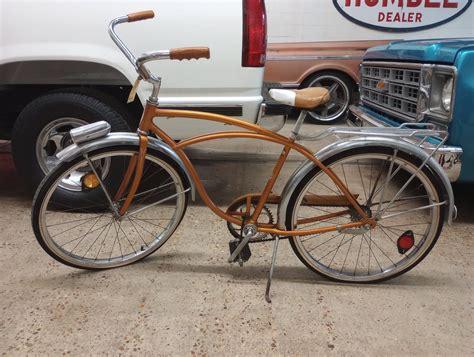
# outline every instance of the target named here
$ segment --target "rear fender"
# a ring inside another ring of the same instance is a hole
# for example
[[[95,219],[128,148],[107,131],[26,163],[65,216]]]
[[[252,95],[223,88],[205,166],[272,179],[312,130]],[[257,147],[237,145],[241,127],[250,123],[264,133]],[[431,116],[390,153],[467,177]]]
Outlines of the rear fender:
[[[385,147],[396,149],[414,156],[423,161],[428,160],[426,165],[433,171],[434,175],[438,176],[444,188],[444,197],[448,202],[448,210],[447,223],[451,224],[456,215],[456,208],[454,204],[454,196],[451,184],[447,176],[442,168],[433,158],[429,158],[429,154],[420,148],[408,142],[385,137],[360,137],[349,139],[343,139],[327,146],[316,153],[315,156],[322,162],[334,155],[346,151],[368,146]],[[294,191],[303,178],[314,168],[314,163],[307,159],[292,175],[289,179],[281,195],[281,201],[278,210],[278,229],[286,229],[285,220],[290,199]]]
[[[115,133],[110,133],[107,135],[92,141],[88,141],[80,144],[74,144],[67,147],[56,155],[61,162],[69,162],[80,156],[81,156],[95,150],[110,147],[124,145],[130,145],[139,147],[139,137],[137,133],[120,132]],[[195,199],[195,186],[191,176],[179,156],[164,142],[154,137],[148,137],[148,147],[165,155],[178,164],[185,174],[191,189],[191,195],[193,202]]]

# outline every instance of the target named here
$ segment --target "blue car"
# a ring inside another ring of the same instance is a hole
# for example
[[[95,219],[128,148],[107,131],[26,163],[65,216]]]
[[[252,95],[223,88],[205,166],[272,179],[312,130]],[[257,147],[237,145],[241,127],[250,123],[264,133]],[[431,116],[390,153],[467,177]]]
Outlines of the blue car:
[[[440,147],[435,157],[444,169],[451,182],[474,182],[474,38],[455,39],[400,41],[368,49],[361,66],[359,89],[360,89],[360,105],[351,107],[350,123],[359,126],[376,126],[380,127],[399,126],[404,123],[430,123],[438,127],[447,128],[449,132],[448,140]],[[427,150],[431,150],[439,143],[435,137],[418,144]]]

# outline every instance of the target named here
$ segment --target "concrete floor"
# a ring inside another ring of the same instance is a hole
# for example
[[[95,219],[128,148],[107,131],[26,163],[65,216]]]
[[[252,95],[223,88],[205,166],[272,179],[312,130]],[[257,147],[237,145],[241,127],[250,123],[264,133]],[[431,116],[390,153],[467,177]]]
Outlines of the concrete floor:
[[[362,286],[331,283],[309,271],[295,256],[287,242],[281,243],[272,291],[274,303],[266,304],[264,293],[272,245],[252,245],[252,259],[242,268],[227,264],[229,234],[224,223],[199,203],[191,205],[175,236],[155,254],[143,261],[128,267],[95,273],[80,271],[60,265],[43,252],[31,231],[30,220],[31,198],[14,172],[8,149],[0,145],[0,199],[2,204],[0,214],[0,351],[2,355],[53,354],[94,355],[99,354],[214,355],[473,355],[473,243],[474,215],[472,207],[474,191],[470,186],[454,186],[460,216],[453,226],[446,226],[436,248],[418,267],[401,277],[383,284]],[[245,149],[239,143],[207,146],[193,152],[210,193],[218,196],[217,202],[223,205],[242,193],[260,189],[271,166],[268,160],[277,151],[268,145],[253,144]],[[284,175],[289,175],[299,160],[293,156]]]

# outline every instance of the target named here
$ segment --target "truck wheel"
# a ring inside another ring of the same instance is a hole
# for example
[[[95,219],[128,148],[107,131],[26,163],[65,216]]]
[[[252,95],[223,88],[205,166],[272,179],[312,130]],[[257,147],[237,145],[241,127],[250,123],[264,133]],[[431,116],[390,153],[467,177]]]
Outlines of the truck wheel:
[[[25,107],[17,119],[12,134],[12,153],[16,168],[32,189],[36,188],[47,173],[59,163],[55,155],[62,149],[71,144],[69,132],[73,128],[90,123],[103,120],[109,123],[113,131],[131,131],[123,113],[115,108],[92,96],[83,93],[65,92],[56,92],[39,97]],[[74,174],[70,181],[64,183],[64,188],[74,191],[78,183],[74,183]],[[78,180],[81,175],[77,175]]]
[[[302,88],[315,87],[324,87],[329,90],[331,98],[329,102],[313,111],[308,113],[306,120],[315,124],[332,124],[338,120],[342,119],[346,116],[349,106],[352,102],[354,97],[354,83],[348,76],[342,73],[331,71],[325,71],[314,74],[303,82]]]

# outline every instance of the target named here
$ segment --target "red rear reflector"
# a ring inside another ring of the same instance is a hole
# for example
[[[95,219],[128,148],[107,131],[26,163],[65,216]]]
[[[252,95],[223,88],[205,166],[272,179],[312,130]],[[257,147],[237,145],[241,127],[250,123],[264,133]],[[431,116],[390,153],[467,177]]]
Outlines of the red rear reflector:
[[[243,37],[242,60],[242,67],[262,67],[265,66],[267,38],[267,32],[266,13],[264,0],[243,0]]]
[[[401,235],[397,241],[397,247],[400,254],[403,254],[409,250],[414,246],[415,239],[414,238],[414,233],[411,231],[407,231]]]

